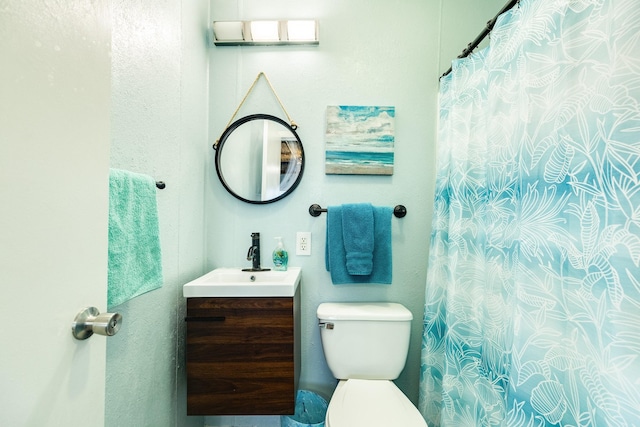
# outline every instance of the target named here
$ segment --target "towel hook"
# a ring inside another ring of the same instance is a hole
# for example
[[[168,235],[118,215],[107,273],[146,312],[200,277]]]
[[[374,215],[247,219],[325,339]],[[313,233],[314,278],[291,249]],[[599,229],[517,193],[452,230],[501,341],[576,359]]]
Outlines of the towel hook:
[[[309,208],[309,214],[314,217],[318,217],[322,213],[326,213],[328,209],[323,209],[320,205],[316,204],[312,204]],[[406,216],[407,210],[404,205],[396,205],[393,212],[394,216],[398,218],[402,218]]]

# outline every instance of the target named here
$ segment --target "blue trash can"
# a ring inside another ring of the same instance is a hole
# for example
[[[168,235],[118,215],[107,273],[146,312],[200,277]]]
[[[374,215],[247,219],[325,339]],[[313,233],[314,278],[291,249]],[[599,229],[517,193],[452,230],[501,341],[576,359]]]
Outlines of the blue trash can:
[[[293,415],[281,416],[281,427],[305,427],[309,426],[318,427],[324,427],[327,408],[328,404],[326,400],[317,394],[313,392],[305,390],[299,390],[296,397],[295,412]]]

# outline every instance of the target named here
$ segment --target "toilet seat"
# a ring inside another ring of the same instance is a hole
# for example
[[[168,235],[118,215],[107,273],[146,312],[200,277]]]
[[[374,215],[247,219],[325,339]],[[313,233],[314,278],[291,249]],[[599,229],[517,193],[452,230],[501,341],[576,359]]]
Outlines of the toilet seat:
[[[396,426],[409,427],[427,427],[425,420],[417,409],[395,384],[388,380],[371,380],[350,379],[341,380],[335,390],[328,407],[325,423],[325,427],[392,427]]]

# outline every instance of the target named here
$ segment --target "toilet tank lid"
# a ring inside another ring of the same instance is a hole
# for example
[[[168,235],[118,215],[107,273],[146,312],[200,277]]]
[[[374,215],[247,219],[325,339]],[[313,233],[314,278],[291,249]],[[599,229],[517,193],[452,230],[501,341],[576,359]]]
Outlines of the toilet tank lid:
[[[410,321],[413,317],[411,312],[405,307],[399,303],[381,302],[355,302],[351,303],[323,303],[318,306],[317,313],[317,318],[323,320],[361,320],[384,321]]]

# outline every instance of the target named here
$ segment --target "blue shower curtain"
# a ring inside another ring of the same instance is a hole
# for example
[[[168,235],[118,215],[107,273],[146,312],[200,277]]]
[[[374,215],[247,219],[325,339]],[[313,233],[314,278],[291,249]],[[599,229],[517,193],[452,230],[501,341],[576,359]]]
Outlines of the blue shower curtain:
[[[436,192],[426,291],[419,408],[431,426],[583,426],[587,427],[640,426],[640,0],[522,0],[517,7],[501,16],[492,32],[489,47],[453,64],[453,72],[441,80]]]

